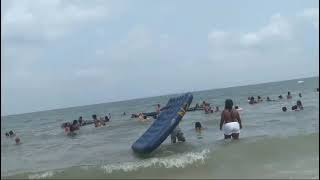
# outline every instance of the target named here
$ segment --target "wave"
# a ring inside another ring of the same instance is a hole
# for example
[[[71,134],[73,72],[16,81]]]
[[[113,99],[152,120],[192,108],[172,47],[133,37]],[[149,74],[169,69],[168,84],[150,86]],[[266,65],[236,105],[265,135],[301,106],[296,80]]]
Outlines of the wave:
[[[205,149],[200,152],[191,152],[182,154],[178,154],[162,158],[152,158],[145,160],[133,162],[129,162],[117,164],[113,164],[107,165],[102,166],[106,173],[112,173],[113,171],[117,171],[121,170],[125,172],[131,171],[135,171],[141,168],[155,167],[166,168],[183,168],[187,166],[196,162],[199,162],[203,164],[205,159],[210,151],[209,149]]]
[[[160,158],[158,154],[150,158],[133,160],[129,162],[113,163],[102,163],[102,165],[95,164],[89,165],[75,166],[58,170],[49,170],[45,172],[31,172],[12,176],[16,178],[21,177],[32,179],[53,178],[141,178],[194,178],[252,178],[256,177],[269,178],[302,177],[316,178],[319,177],[318,165],[319,157],[317,153],[319,149],[315,142],[319,137],[319,133],[311,133],[313,134],[284,137],[273,137],[263,136],[256,138],[249,137],[243,138],[238,141],[230,141],[222,140],[214,143],[212,147],[203,149],[198,151],[171,154]]]

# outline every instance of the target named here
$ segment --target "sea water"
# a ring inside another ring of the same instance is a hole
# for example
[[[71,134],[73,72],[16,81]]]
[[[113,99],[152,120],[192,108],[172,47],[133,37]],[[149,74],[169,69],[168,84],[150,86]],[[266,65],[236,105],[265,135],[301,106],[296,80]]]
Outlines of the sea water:
[[[193,93],[194,98],[191,107],[205,100],[215,107],[217,104],[222,111],[225,99],[231,98],[235,104],[244,109],[240,113],[243,125],[240,135],[240,140],[223,140],[223,134],[219,129],[221,111],[210,114],[206,114],[202,111],[187,112],[180,125],[186,139],[184,143],[170,144],[170,137],[165,140],[160,147],[150,154],[146,155],[137,155],[131,150],[131,146],[146,130],[153,122],[143,123],[129,117],[133,113],[155,111],[157,104],[165,105],[170,97],[174,97],[180,94],[85,106],[7,116],[1,116],[1,178],[27,178],[31,179],[46,178],[205,178],[319,178],[319,95],[315,90],[319,85],[319,77],[309,78],[245,86],[203,91]],[[81,127],[76,136],[67,136],[60,127],[63,122],[75,120],[81,115],[86,120],[91,119],[92,114],[103,116],[111,113],[111,120],[108,127],[96,128],[92,125]],[[16,146],[13,138],[5,137],[4,133],[10,130],[14,130],[21,139],[22,144]],[[248,96],[261,96],[265,101],[254,105],[249,105],[247,101]],[[206,129],[201,132],[201,139],[194,129],[194,121],[199,121]],[[297,100],[301,100],[305,110],[296,112],[290,110]],[[266,102],[266,95],[275,100],[281,94],[285,99],[273,102]],[[284,97],[289,90],[294,98],[288,100]],[[288,112],[282,112],[282,106],[287,106]],[[297,96],[302,92],[302,97]]]

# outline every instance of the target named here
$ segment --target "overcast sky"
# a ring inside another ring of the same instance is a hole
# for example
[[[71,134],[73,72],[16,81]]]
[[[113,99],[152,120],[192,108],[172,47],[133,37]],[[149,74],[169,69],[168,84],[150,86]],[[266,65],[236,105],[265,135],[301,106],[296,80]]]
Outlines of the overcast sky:
[[[163,0],[159,1],[141,0],[104,0],[100,1],[92,0],[1,0],[1,115],[20,113],[114,101],[182,92],[260,83],[305,77],[318,76],[319,40],[319,4],[317,0],[268,0],[264,1],[250,0],[233,1],[211,0]]]

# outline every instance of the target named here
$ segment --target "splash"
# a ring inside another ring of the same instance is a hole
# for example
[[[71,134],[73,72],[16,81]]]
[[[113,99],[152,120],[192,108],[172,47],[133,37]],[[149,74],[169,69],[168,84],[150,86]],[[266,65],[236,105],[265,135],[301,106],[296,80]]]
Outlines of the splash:
[[[105,170],[105,173],[112,173],[113,171],[117,171],[121,170],[125,172],[134,171],[135,171],[141,168],[153,167],[176,168],[183,168],[187,166],[196,162],[201,162],[199,163],[203,164],[210,150],[206,149],[200,152],[192,152],[174,155],[163,158],[153,158],[146,160],[134,162],[129,162],[118,164],[103,165],[105,166],[100,167]]]

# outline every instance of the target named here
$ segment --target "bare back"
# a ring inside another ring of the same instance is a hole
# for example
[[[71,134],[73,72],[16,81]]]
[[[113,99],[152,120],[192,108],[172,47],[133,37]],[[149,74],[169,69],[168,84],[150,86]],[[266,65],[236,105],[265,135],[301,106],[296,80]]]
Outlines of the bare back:
[[[232,109],[231,111],[224,109],[221,115],[221,119],[225,122],[223,123],[235,122],[239,122],[240,120],[240,116],[237,110]]]

